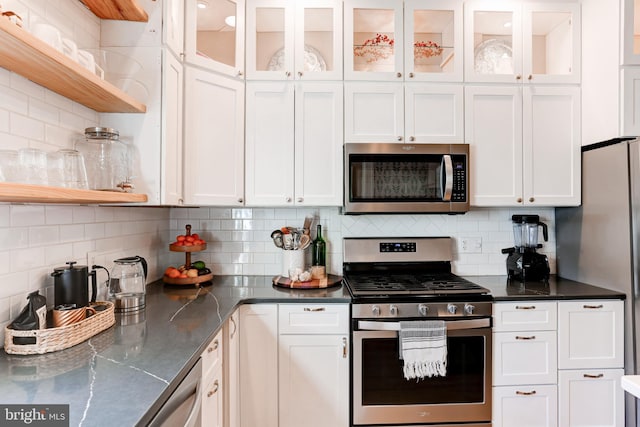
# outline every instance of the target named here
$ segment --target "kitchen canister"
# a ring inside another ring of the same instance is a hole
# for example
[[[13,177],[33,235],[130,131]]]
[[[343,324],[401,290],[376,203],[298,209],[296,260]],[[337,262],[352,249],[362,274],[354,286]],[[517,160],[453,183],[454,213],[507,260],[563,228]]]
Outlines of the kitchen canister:
[[[85,129],[85,138],[77,142],[75,147],[83,156],[85,165],[89,189],[94,190],[125,191],[131,188],[130,179],[130,155],[128,146],[120,140],[119,133],[116,129],[105,127],[91,127]]]

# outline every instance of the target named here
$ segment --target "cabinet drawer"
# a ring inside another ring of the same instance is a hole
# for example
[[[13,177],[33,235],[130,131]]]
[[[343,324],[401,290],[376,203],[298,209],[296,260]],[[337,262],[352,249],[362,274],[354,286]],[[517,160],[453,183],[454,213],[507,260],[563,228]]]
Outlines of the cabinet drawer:
[[[501,332],[493,334],[493,385],[538,384],[555,384],[557,380],[557,344],[555,331],[528,331],[524,332]]]
[[[624,302],[620,300],[584,300],[584,301],[558,302],[558,344],[558,361],[559,369],[620,368],[624,367]]]
[[[514,303],[494,303],[493,307],[494,331],[524,331],[547,330],[556,330],[557,326],[557,302],[527,301]]]
[[[557,425],[557,385],[536,385],[534,386],[523,386],[493,387],[492,427],[531,426],[552,427]]]
[[[202,364],[203,378],[210,374],[211,371],[221,365],[222,362],[223,340],[222,330],[221,329],[209,343],[203,352],[201,356],[203,365]]]
[[[312,334],[346,334],[349,330],[349,305],[343,304],[281,304],[279,307],[279,334],[297,334],[301,333]]]

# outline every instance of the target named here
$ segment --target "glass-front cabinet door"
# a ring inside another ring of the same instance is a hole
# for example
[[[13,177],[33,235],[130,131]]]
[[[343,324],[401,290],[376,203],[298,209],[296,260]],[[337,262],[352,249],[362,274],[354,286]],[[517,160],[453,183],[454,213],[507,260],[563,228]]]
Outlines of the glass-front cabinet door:
[[[216,71],[234,77],[243,78],[244,72],[244,41],[245,5],[244,0],[186,0],[185,5],[185,58],[186,62]]]
[[[480,0],[465,3],[465,28],[470,30],[465,33],[465,77],[466,81],[484,82],[563,83],[580,83],[580,13],[579,4],[570,2],[554,3],[516,4],[509,2],[501,2]]]
[[[479,82],[515,82],[522,79],[522,42],[521,11],[520,7],[512,2],[483,1],[465,2],[465,80]]]
[[[385,0],[346,0],[344,4],[344,44],[345,80],[403,80],[403,38],[404,34],[403,25],[403,2],[392,2]]]
[[[246,49],[247,79],[276,80],[342,80],[342,39],[341,34],[342,12],[341,3],[337,0],[251,0],[247,6],[247,26],[248,30]]]
[[[623,50],[622,65],[640,65],[640,0],[625,0],[622,2],[623,12]]]
[[[404,6],[404,29],[405,33],[404,62],[405,79],[409,81],[462,81],[463,75],[462,61],[463,49],[463,22],[462,1],[440,0],[427,1],[423,0],[406,0]]]

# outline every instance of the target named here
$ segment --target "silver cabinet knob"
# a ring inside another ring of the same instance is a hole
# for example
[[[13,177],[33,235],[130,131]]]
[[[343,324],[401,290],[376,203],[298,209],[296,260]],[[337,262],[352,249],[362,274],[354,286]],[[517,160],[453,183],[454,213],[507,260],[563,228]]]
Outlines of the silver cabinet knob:
[[[474,313],[475,307],[474,305],[470,304],[465,304],[464,309],[465,314],[470,315],[471,315]]]
[[[456,314],[457,312],[457,306],[453,304],[448,304],[447,309],[447,311],[451,314]]]
[[[403,139],[403,137],[402,136],[398,136],[397,139],[397,141],[402,141]]]
[[[427,316],[428,311],[429,309],[427,305],[425,304],[419,304],[418,307],[418,312],[423,316]]]
[[[517,198],[517,203],[522,203],[523,199],[522,201],[522,198]]]
[[[236,76],[240,77],[243,76],[243,72],[239,70],[238,69]]]
[[[530,197],[529,200],[529,202],[533,202],[536,200],[532,197]]]
[[[286,77],[290,77],[291,76],[291,72],[290,71],[286,71],[285,73]]]
[[[409,77],[412,78],[414,78],[414,74],[412,71],[410,74],[409,72]]]
[[[411,141],[415,141],[415,137],[414,136],[410,136],[409,140]]]
[[[299,71],[298,74],[299,77],[302,77],[303,76],[303,72],[301,71]]]
[[[297,202],[301,203],[302,202],[305,200],[301,197],[300,196],[297,200]]]
[[[372,315],[376,317],[380,315],[380,307],[378,305],[374,305],[372,308]]]
[[[390,305],[390,315],[395,317],[396,316],[398,315],[398,310],[399,312],[397,305],[392,305],[394,304]]]
[[[290,197],[286,197],[285,201],[288,203],[290,203],[292,200],[292,198]]]
[[[522,78],[522,76],[518,74],[518,75],[515,76],[516,80],[521,80]]]
[[[402,77],[402,73],[401,72],[397,72],[397,77],[400,78]]]
[[[239,198],[238,200],[239,201],[237,202],[242,204],[243,202],[243,198]]]
[[[533,78],[533,76],[532,75],[528,75],[527,79],[530,80],[534,79]]]

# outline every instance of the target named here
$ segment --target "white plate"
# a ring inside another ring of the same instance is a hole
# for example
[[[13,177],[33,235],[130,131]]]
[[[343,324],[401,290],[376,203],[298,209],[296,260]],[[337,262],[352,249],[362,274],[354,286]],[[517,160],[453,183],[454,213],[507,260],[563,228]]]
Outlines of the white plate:
[[[477,46],[475,50],[474,59],[476,73],[481,74],[513,74],[513,69],[512,50],[510,45],[506,40],[492,39],[488,39]]]
[[[315,71],[326,71],[326,63],[320,52],[314,48],[308,45],[305,45],[304,52],[305,56],[304,67],[304,72]],[[267,67],[267,71],[280,71],[284,69],[284,65],[285,55],[284,48],[280,48],[271,58]]]

